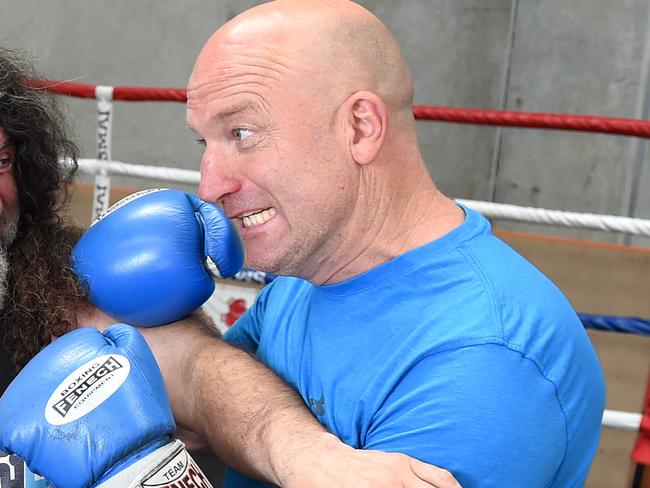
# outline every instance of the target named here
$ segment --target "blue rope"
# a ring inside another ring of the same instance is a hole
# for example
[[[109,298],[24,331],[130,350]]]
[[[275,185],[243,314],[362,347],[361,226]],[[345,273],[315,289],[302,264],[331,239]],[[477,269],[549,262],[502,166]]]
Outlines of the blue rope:
[[[637,317],[624,317],[600,315],[583,313],[578,314],[585,328],[609,331],[632,333],[646,336],[650,336],[650,320],[644,319]]]

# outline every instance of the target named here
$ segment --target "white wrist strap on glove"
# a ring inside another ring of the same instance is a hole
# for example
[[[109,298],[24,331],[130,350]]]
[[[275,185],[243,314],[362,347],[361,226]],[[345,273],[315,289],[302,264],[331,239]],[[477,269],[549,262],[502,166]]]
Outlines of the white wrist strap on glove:
[[[178,440],[174,440],[146,456],[99,485],[95,488],[182,488],[188,487],[205,488],[213,488],[210,482],[186,450],[184,444]]]

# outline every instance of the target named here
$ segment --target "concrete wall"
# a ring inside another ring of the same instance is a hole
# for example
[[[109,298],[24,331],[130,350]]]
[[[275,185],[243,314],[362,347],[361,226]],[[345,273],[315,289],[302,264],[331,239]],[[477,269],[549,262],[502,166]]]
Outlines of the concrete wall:
[[[558,0],[534,1],[522,0],[519,4],[513,47],[506,108],[531,111],[597,114],[624,117],[647,117],[649,3],[635,0],[580,0],[569,2]],[[619,215],[650,216],[649,168],[645,152],[645,141],[621,137],[541,131],[507,130],[504,134],[496,196],[497,200],[526,205]],[[645,190],[636,196],[637,189]],[[593,236],[583,232],[578,235]]]

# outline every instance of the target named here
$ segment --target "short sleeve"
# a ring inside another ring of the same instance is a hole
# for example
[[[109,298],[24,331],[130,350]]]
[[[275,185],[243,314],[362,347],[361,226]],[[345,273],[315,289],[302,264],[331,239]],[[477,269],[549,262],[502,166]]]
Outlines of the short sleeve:
[[[482,344],[429,355],[414,364],[391,391],[374,417],[365,439],[364,448],[404,453],[421,460],[450,470],[464,487],[544,487],[549,485],[563,460],[567,443],[565,418],[557,398],[555,385],[544,377],[534,361],[505,346],[497,344]]]

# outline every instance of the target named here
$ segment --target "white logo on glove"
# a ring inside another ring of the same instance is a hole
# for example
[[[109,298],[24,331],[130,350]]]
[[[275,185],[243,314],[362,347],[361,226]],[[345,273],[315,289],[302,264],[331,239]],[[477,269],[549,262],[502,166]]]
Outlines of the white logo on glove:
[[[142,190],[127,196],[115,203],[110,207],[103,213],[96,218],[90,225],[91,226],[95,225],[98,222],[125,205],[137,199],[152,193],[169,190],[169,188],[155,188],[151,189]]]
[[[174,457],[167,459],[165,463],[159,466],[143,480],[140,483],[143,488],[153,487],[166,488],[170,488],[178,486],[194,486],[198,488],[206,487],[210,487],[211,485],[205,476],[185,450],[181,449]]]
[[[45,418],[51,425],[63,425],[74,421],[89,413],[110,397],[127,379],[130,369],[130,363],[126,357],[118,354],[110,354],[97,357],[78,368],[63,380],[50,397],[45,408]]]

